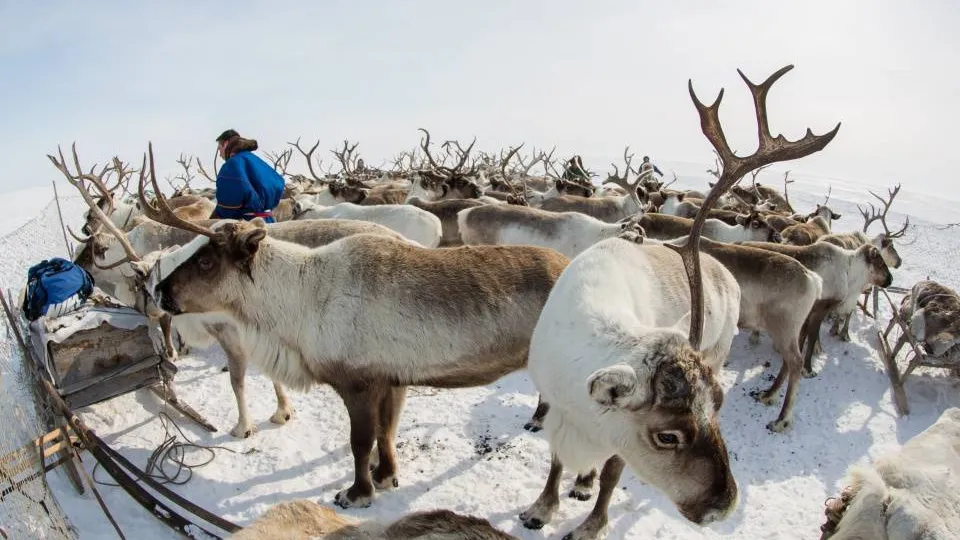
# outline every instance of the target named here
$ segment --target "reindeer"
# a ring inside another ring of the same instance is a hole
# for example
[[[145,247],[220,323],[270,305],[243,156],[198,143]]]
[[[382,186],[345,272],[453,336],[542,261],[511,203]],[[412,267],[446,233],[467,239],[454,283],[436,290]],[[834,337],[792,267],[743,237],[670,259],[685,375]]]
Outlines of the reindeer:
[[[751,240],[780,242],[780,235],[755,213],[748,215],[738,215],[735,219],[738,225],[731,225],[723,221],[711,218],[704,221],[702,232],[703,236],[719,242],[733,242]],[[645,230],[648,237],[659,240],[668,240],[689,234],[696,220],[663,214],[648,213],[634,219]],[[705,212],[709,215],[709,209]]]
[[[689,219],[693,219],[700,210],[700,203],[692,202],[688,200],[684,200],[685,192],[668,191],[663,198],[663,202],[659,212],[665,215],[672,215]],[[720,220],[729,225],[739,225],[738,217],[742,215],[735,211],[716,209],[709,209],[708,218]]]
[[[628,195],[597,198],[589,198],[566,195],[546,200],[541,204],[540,209],[556,212],[579,212],[609,223],[614,223],[620,220],[643,212],[648,202],[646,193],[639,185],[639,177],[632,185],[628,181],[630,166],[633,156],[627,147],[624,152],[625,168],[624,176],[620,176],[618,167],[613,163],[614,172],[610,174],[604,183],[612,183],[620,186],[626,191]]]
[[[442,235],[441,219],[427,211],[408,204],[390,204],[371,206],[362,206],[350,203],[342,203],[327,207],[316,205],[309,201],[297,200],[294,206],[294,219],[341,219],[365,221],[382,225],[425,247],[433,248],[439,245]]]
[[[463,515],[447,510],[420,511],[402,517],[390,523],[382,523],[374,521],[360,521],[340,515],[332,509],[305,499],[300,499],[275,505],[249,525],[229,537],[230,540],[416,540],[517,540],[514,536],[501,532],[484,519]]]
[[[807,268],[820,276],[823,282],[821,297],[810,313],[805,328],[800,337],[804,352],[804,367],[803,374],[806,378],[815,376],[812,366],[812,354],[819,341],[820,326],[826,315],[833,310],[843,314],[855,309],[859,295],[868,284],[886,288],[892,283],[892,276],[879,250],[873,245],[865,245],[855,250],[847,250],[829,243],[822,242],[801,246],[762,242],[743,242],[742,245],[764,249],[784,254],[794,258]]]
[[[128,232],[121,231],[103,215],[84,183],[95,178],[92,174],[83,174],[80,167],[75,175],[68,170],[61,150],[59,162],[53,156],[48,156],[55,165],[79,191],[93,213],[106,224],[108,232],[95,235],[76,252],[74,262],[90,272],[98,287],[119,300],[122,304],[134,307],[159,322],[163,333],[166,355],[172,359],[178,354],[172,339],[171,317],[143,297],[134,275],[125,275],[120,268],[129,262],[136,274],[144,275],[152,266],[152,262],[143,260],[138,253],[157,255],[170,247],[187,244],[197,236],[195,232],[165,225],[151,219],[157,216],[156,211],[141,197],[142,207],[147,209],[148,218]],[[309,247],[322,246],[344,237],[356,234],[376,234],[402,241],[410,242],[399,234],[380,225],[358,221],[327,219],[268,224],[267,229],[278,238]],[[227,327],[210,328],[210,338],[220,343],[226,354],[238,408],[238,424],[229,432],[236,437],[249,437],[255,430],[249,419],[244,390],[244,378],[249,351],[238,349]],[[270,419],[274,424],[285,424],[292,416],[293,410],[282,387],[274,380],[274,387],[277,399],[277,409]],[[205,222],[197,222],[198,226],[211,226],[215,221],[209,220]],[[74,162],[80,163],[74,146]]]
[[[902,448],[884,455],[870,466],[852,466],[848,469],[840,497],[827,499],[825,507],[826,523],[821,526],[821,540],[849,540],[872,539],[895,540],[947,540],[956,538],[960,527],[960,484],[957,473],[960,468],[960,409],[952,407],[943,412],[932,425],[905,443]]]
[[[398,485],[393,441],[408,385],[454,388],[484,385],[526,366],[530,337],[544,302],[568,260],[554,250],[530,246],[474,246],[431,250],[381,236],[356,235],[313,249],[272,238],[262,220],[223,223],[208,229],[176,218],[158,195],[162,221],[200,234],[196,240],[162,257],[146,279],[146,291],[164,311],[174,315],[174,325],[189,343],[221,325],[236,329],[234,346],[259,352],[251,358],[270,377],[292,388],[305,390],[316,384],[330,384],[343,400],[351,419],[351,446],[355,463],[354,484],[336,495],[335,503],[344,508],[371,505],[376,488],[387,489]],[[372,473],[369,466],[375,440],[380,461]],[[157,183],[151,167],[151,182]]]
[[[871,190],[870,194],[879,199],[883,205],[883,211],[879,212],[871,203],[868,210],[857,206],[864,219],[863,231],[855,231],[851,233],[831,234],[820,237],[817,242],[827,242],[848,249],[856,249],[869,243],[878,248],[884,260],[889,268],[900,268],[902,260],[894,245],[894,240],[904,236],[909,225],[909,217],[907,217],[902,227],[895,231],[891,231],[887,224],[886,219],[889,209],[900,188],[899,183],[892,189],[888,190],[888,198],[884,199]],[[837,336],[843,341],[850,341],[849,324],[856,307],[845,313],[836,313],[830,328],[830,334]],[[874,221],[880,221],[884,231],[871,238],[865,234]],[[868,286],[863,293],[868,294],[872,286]]]
[[[769,389],[754,396],[763,404],[770,405],[776,402],[777,393],[786,379],[787,387],[779,417],[766,426],[772,431],[779,433],[791,425],[793,404],[801,376],[803,363],[798,341],[808,315],[822,294],[823,282],[820,277],[789,256],[748,246],[718,243],[701,237],[701,250],[713,256],[733,274],[739,284],[741,292],[738,326],[742,329],[766,332],[771,338],[775,351],[784,359],[780,371]],[[777,276],[772,282],[770,276]]]
[[[425,201],[417,197],[407,200],[407,204],[431,213],[439,218],[441,224],[442,234],[437,247],[450,247],[463,245],[458,219],[458,214],[466,209],[489,205],[486,201],[478,199],[451,199],[435,201]]]
[[[643,234],[642,229],[633,221],[624,220],[616,223],[608,223],[578,212],[551,212],[535,208],[510,205],[489,205],[462,210],[458,215],[459,230],[465,245],[531,245],[551,248],[571,259],[596,242],[630,231]]]
[[[774,162],[800,158],[820,150],[832,140],[840,126],[820,137],[809,132],[796,143],[770,136],[765,99],[771,85],[793,66],[786,66],[757,86],[738,70],[754,97],[760,143],[754,155],[737,157],[726,142],[717,114],[722,95],[709,107],[699,101],[689,80],[688,89],[701,119],[702,130],[721,158],[724,168],[695,221],[684,245],[644,245],[615,238],[596,243],[571,261],[552,290],[531,338],[528,371],[548,408],[544,423],[552,457],[547,483],[536,502],[519,516],[527,528],[539,528],[550,521],[559,505],[559,481],[565,465],[585,474],[602,462],[599,495],[592,513],[567,537],[579,539],[599,538],[606,526],[609,501],[626,463],[644,480],[668,496],[687,520],[703,525],[728,516],[737,506],[738,488],[730,470],[726,447],[716,419],[724,396],[714,374],[728,354],[739,317],[741,292],[734,275],[712,256],[699,253],[700,234],[708,211],[723,194],[749,171]]]
[[[960,296],[951,288],[930,280],[921,280],[914,285],[908,294],[903,297],[900,307],[900,315],[909,325],[910,331],[926,353],[936,358],[942,358],[946,355],[956,353],[960,347]],[[904,333],[893,348],[891,357],[895,359],[901,348],[908,342],[908,337]],[[884,335],[889,334],[895,323],[892,319]]]
[[[782,242],[789,245],[804,246],[812,244],[820,237],[826,235],[831,234],[831,224],[828,218],[824,218],[824,213],[828,216],[833,215],[832,211],[826,206],[821,207],[817,206],[820,213],[812,215],[813,217],[808,218],[805,222],[787,227],[781,231]]]

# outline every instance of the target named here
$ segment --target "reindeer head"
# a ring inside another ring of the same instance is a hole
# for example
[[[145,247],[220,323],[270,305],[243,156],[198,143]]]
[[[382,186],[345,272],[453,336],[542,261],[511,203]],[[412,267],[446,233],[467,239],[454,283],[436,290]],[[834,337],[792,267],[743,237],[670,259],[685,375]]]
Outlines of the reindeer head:
[[[921,345],[926,353],[938,358],[943,358],[946,354],[955,352],[955,348],[960,349],[960,299],[954,290],[932,280],[923,280],[915,283],[908,294],[903,297],[900,306],[901,316],[909,321],[911,333]]]
[[[441,199],[447,194],[449,190],[444,177],[435,174],[429,171],[419,171],[413,176],[411,185],[408,192],[407,199],[418,198],[427,201],[433,201]]]
[[[258,218],[248,222],[234,222],[222,221],[181,248],[174,250],[159,258],[158,267],[151,277],[154,282],[152,294],[162,310],[175,315],[181,314],[224,310],[229,305],[242,302],[248,281],[253,279],[251,268],[261,243],[267,235],[265,222]]]
[[[583,184],[583,183],[558,178],[555,181],[554,187],[559,195],[571,195],[585,197],[589,198],[593,196],[595,192],[595,186]]]
[[[869,276],[869,283],[875,286],[886,288],[892,284],[893,277],[879,249],[872,244],[865,244],[857,249],[857,256],[868,270]]]
[[[474,181],[466,176],[457,174],[450,178],[445,184],[448,188],[440,198],[463,199],[475,199],[482,196],[483,192],[479,185]]]
[[[586,389],[597,406],[605,410],[611,431],[615,429],[619,453],[639,477],[655,486],[670,498],[683,516],[694,523],[705,524],[725,517],[735,509],[738,501],[738,488],[730,470],[727,450],[719,428],[717,416],[723,402],[723,392],[710,368],[701,361],[700,354],[690,347],[685,333],[688,320],[686,316],[675,327],[646,335],[633,344],[637,353],[637,361],[628,357],[621,363],[598,370],[589,376]],[[655,358],[653,366],[649,364],[649,358]]]
[[[746,230],[752,241],[780,243],[782,239],[780,232],[767,223],[760,213],[753,211],[746,215],[742,214],[736,216],[735,221]]]
[[[369,192],[369,190],[361,185],[351,184],[341,181],[335,181],[330,183],[328,188],[331,195],[338,198],[342,199],[347,202],[358,204],[364,200]]]
[[[841,219],[842,215],[834,211],[825,205],[816,204],[816,210],[805,216],[806,220],[812,219],[818,216],[821,217],[829,224],[833,221]]]
[[[871,243],[879,249],[888,267],[897,269],[902,265],[902,260],[894,245],[894,242],[892,238],[888,237],[886,233],[880,233],[871,240]]]

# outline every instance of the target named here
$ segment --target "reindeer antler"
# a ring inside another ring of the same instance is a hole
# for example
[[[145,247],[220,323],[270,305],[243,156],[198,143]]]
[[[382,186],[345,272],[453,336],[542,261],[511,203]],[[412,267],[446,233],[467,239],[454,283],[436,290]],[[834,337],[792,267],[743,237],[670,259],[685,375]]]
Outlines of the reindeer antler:
[[[789,200],[788,185],[795,182],[794,180],[788,180],[788,177],[791,171],[787,170],[784,174],[784,189],[783,193],[784,197],[784,200],[787,205],[787,209],[789,212],[793,212],[793,207]]]
[[[169,206],[157,183],[154,165],[154,158],[152,150],[152,142],[148,142],[150,180],[154,191],[157,209],[145,199],[144,191],[146,180],[146,168],[147,158],[145,154],[138,184],[138,196],[143,213],[150,219],[163,224],[206,236],[212,237],[216,234],[211,230],[178,217]]]
[[[213,161],[212,171],[212,175],[207,173],[203,166],[199,157],[196,157],[197,166],[200,173],[204,178],[210,182],[216,183],[217,174],[218,176],[217,160],[219,156],[219,151],[215,151]]]
[[[85,185],[85,181],[89,181],[95,185],[102,184],[102,178],[111,167],[105,165],[103,170],[98,177],[92,173],[96,166],[91,169],[91,173],[84,174],[78,156],[75,142],[71,146],[74,161],[77,171],[76,175],[72,174],[68,169],[62,149],[58,145],[59,161],[52,155],[47,155],[55,167],[63,173],[69,183],[78,189],[83,199],[100,222],[109,232],[115,236],[127,255],[127,259],[103,268],[109,269],[129,260],[139,260],[139,257],[127,238],[101,209],[89,192]],[[114,166],[120,160],[116,160]]]
[[[607,178],[604,183],[612,183],[621,187],[627,192],[628,196],[632,198],[639,208],[645,207],[636,193],[641,181],[647,174],[642,175],[637,178],[633,184],[630,184],[628,180],[630,172],[632,172],[631,165],[634,154],[629,154],[629,146],[626,146],[624,151],[625,173],[621,178],[618,168],[616,164],[611,163],[614,169],[614,173]]]
[[[741,70],[737,71],[750,90],[753,98],[758,128],[759,148],[751,155],[742,157],[736,156],[727,143],[719,118],[719,108],[724,92],[722,88],[712,106],[704,105],[697,97],[692,85],[692,80],[688,80],[688,90],[700,117],[702,131],[713,146],[722,164],[722,170],[717,182],[706,198],[696,216],[686,243],[681,246],[666,244],[680,254],[688,277],[691,297],[691,321],[689,340],[693,349],[699,349],[702,338],[704,314],[704,302],[699,247],[700,234],[709,211],[723,194],[750,171],[769,164],[801,158],[821,150],[833,139],[839,130],[840,123],[831,131],[818,137],[808,128],[803,138],[796,141],[789,141],[781,135],[774,137],[770,133],[767,114],[766,97],[773,84],[795,66],[789,65],[780,69],[758,85],[750,81]]]
[[[353,177],[356,174],[357,158],[354,153],[360,142],[354,143],[351,147],[348,140],[343,140],[343,147],[340,151],[332,150],[331,151],[341,164],[343,173],[345,178]]]
[[[896,231],[891,232],[887,225],[886,218],[894,199],[901,189],[901,185],[897,184],[893,189],[888,189],[888,198],[884,198],[872,191],[868,191],[871,195],[879,200],[883,208],[880,213],[873,203],[868,203],[869,211],[863,208],[858,205],[858,209],[864,218],[863,232],[866,233],[870,225],[875,221],[880,221],[887,238],[899,238],[904,236],[909,225],[909,217],[908,215],[902,227]]]
[[[319,138],[317,141],[310,149],[309,151],[304,151],[300,145],[300,138],[299,136],[295,142],[288,142],[287,144],[296,148],[304,157],[306,159],[308,170],[315,181],[320,182],[325,181],[317,175],[313,167],[313,154],[319,145],[320,143]]]
[[[526,203],[526,192],[527,188],[525,179],[521,176],[521,180],[524,190],[523,194],[519,193],[509,178],[506,171],[506,167],[509,162],[519,151],[525,145],[522,144],[514,148],[513,148],[507,153],[506,157],[500,160],[500,167],[504,182],[518,202]]]

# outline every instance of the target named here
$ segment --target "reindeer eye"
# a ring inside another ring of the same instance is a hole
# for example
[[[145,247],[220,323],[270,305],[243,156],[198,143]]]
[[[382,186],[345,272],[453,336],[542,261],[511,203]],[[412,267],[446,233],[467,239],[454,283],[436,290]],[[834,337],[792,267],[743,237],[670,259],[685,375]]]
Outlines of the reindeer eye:
[[[755,229],[760,227],[760,223],[756,221],[752,221],[754,222],[751,222],[751,228],[753,228]]]
[[[198,258],[197,263],[201,270],[205,271],[209,271],[213,266],[213,262],[211,258],[203,256]]]
[[[656,433],[655,438],[657,445],[663,448],[675,448],[679,446],[681,442],[681,436],[679,432],[675,431],[665,431]]]

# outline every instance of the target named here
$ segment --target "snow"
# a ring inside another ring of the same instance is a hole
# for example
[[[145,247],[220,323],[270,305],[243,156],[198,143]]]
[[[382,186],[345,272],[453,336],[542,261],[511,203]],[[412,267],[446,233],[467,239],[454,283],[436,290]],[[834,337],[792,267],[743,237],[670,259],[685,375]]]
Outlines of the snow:
[[[800,381],[793,428],[782,434],[770,433],[764,426],[778,414],[780,404],[766,408],[750,397],[750,391],[768,386],[781,362],[765,335],[759,346],[750,346],[745,331],[735,338],[729,363],[719,375],[727,394],[721,414],[721,427],[742,496],[738,510],[726,521],[700,528],[684,520],[666,498],[626,470],[610,504],[609,538],[738,538],[805,539],[818,537],[826,497],[834,495],[847,468],[895,449],[934,422],[947,407],[960,405],[959,383],[940,371],[920,369],[905,384],[912,414],[899,419],[893,407],[889,382],[875,351],[874,326],[858,312],[851,324],[852,341],[844,344],[823,330],[824,353],[814,359],[818,377]],[[77,412],[98,435],[141,468],[167,435],[157,413],[167,410],[192,442],[219,447],[212,463],[195,469],[188,484],[167,486],[205,508],[243,526],[277,503],[302,497],[331,505],[334,494],[353,482],[347,412],[331,389],[320,386],[306,393],[289,392],[296,416],[283,427],[268,422],[276,404],[271,383],[251,366],[247,374],[247,402],[260,431],[242,441],[227,434],[238,415],[222,351],[216,346],[181,359],[176,379],[179,395],[219,428],[212,434],[164,407],[152,393],[140,390]],[[545,438],[521,428],[534,410],[537,393],[523,370],[486,387],[452,390],[411,388],[397,434],[400,487],[379,494],[370,508],[341,510],[344,514],[365,519],[392,520],[411,511],[440,508],[481,516],[520,538],[558,538],[582,522],[594,504],[563,497],[556,520],[540,531],[526,531],[516,516],[535,500],[546,479],[550,459]],[[960,220],[951,201],[910,192],[906,185],[893,207],[912,216],[907,241],[897,245],[905,264],[894,272],[894,284],[903,288],[928,277],[958,289],[960,245],[954,230],[940,230],[937,225]],[[861,227],[855,203],[868,201],[867,187],[799,175],[790,187],[791,202],[800,210],[822,201],[828,183],[833,186],[830,206],[843,215],[834,228],[843,232]],[[48,475],[59,501],[84,538],[111,537],[115,534],[90,493],[78,497],[61,470]],[[125,533],[144,540],[170,538],[174,534],[117,487],[99,486],[100,492]],[[0,268],[4,287],[21,286],[25,267],[39,259],[37,242],[24,239],[12,256],[20,262]],[[707,164],[657,163],[663,171],[678,170],[682,185],[704,189]],[[4,194],[5,205],[20,213],[22,198],[36,200],[32,193]],[[782,188],[783,171],[767,170],[759,180]],[[68,204],[71,223],[77,223],[81,206],[75,199]],[[16,227],[11,211],[2,223],[4,232]],[[563,495],[572,485],[572,474],[564,474]],[[84,464],[92,475],[95,461],[84,453]],[[188,460],[203,461],[207,454],[188,452]],[[63,245],[57,230],[43,236]],[[96,479],[112,483],[103,470],[96,470]],[[904,215],[895,214],[890,221],[899,225]],[[23,213],[37,207],[22,203]]]

